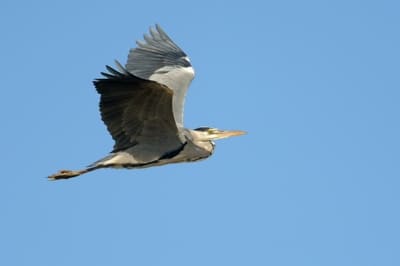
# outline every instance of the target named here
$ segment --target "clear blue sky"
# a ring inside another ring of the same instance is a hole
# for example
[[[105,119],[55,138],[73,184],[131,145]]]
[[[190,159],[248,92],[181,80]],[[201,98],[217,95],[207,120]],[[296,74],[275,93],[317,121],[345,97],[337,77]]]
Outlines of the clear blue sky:
[[[345,266],[400,265],[400,106],[400,22],[398,1],[103,1],[6,1],[0,4],[1,141],[0,216],[0,265],[78,266],[83,265],[203,265]],[[100,170],[69,181],[50,182],[44,177],[61,169],[80,168],[104,156],[111,150],[113,143],[98,114],[98,97],[91,83],[115,58],[125,63],[128,51],[149,27],[158,22],[191,58],[197,74],[188,94],[185,121],[187,127],[212,126],[224,129],[240,129],[248,131],[248,135],[219,141],[214,156],[203,162],[173,165],[142,170]]]

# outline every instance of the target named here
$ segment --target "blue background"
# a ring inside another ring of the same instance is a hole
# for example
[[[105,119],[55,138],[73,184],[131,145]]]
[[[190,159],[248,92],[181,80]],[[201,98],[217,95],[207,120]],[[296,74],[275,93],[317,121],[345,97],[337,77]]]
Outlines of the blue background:
[[[386,265],[400,265],[400,181],[399,70],[400,72],[399,1],[62,1],[6,1],[0,3],[0,58],[1,94],[0,265],[307,265]],[[104,156],[111,150],[113,142],[98,114],[98,97],[91,83],[115,58],[124,63],[129,49],[154,23],[159,23],[192,60],[197,75],[188,93],[185,117],[186,127],[212,126],[224,129],[240,129],[248,131],[248,135],[219,141],[214,155],[205,162],[180,164],[142,170],[101,170],[68,181],[48,182],[45,177],[61,169],[78,169]]]

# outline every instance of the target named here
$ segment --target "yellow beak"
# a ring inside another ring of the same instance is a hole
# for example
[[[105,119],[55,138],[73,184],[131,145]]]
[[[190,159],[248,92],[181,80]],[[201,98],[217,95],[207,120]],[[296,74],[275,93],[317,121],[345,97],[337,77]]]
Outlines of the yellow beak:
[[[242,135],[247,134],[247,132],[239,130],[231,130],[223,131],[221,130],[220,132],[216,133],[216,139],[220,139],[234,136],[238,136]]]

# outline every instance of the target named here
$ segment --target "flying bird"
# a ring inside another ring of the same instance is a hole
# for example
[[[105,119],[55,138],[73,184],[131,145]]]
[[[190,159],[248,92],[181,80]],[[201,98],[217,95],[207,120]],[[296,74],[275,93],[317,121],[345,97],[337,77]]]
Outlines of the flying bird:
[[[128,59],[125,67],[116,61],[116,69],[106,65],[107,72],[102,72],[102,78],[95,79],[93,83],[100,96],[100,111],[102,119],[115,142],[112,152],[107,156],[95,162],[82,170],[62,170],[48,177],[51,180],[66,179],[74,177],[102,168],[140,168],[182,162],[192,162],[207,158],[213,153],[215,145],[213,140],[246,134],[241,130],[227,131],[209,127],[200,127],[192,130],[184,128],[183,123],[184,100],[188,88],[194,77],[195,73],[188,56],[178,47],[159,25],[150,28],[149,34],[144,34],[144,41],[136,41],[137,47],[129,51]]]

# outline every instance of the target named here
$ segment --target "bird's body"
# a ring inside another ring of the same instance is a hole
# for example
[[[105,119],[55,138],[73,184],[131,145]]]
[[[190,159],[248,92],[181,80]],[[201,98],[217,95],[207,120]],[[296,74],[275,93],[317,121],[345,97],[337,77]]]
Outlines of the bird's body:
[[[100,110],[102,118],[115,142],[113,151],[107,156],[99,160],[82,170],[75,171],[63,170],[48,177],[53,180],[69,178],[101,168],[140,168],[167,164],[171,163],[195,161],[207,158],[213,153],[214,147],[213,139],[223,138],[243,134],[243,131],[222,131],[217,129],[205,127],[192,130],[183,128],[183,109],[186,92],[194,76],[194,70],[187,55],[172,41],[157,24],[155,29],[150,28],[150,35],[144,35],[145,42],[137,42],[138,47],[130,51],[127,64],[124,68],[120,63],[116,62],[118,70],[107,66],[108,73],[101,73],[104,77],[93,81],[97,91],[101,95],[100,104]]]
[[[113,167],[117,168],[121,167],[126,168],[140,168],[154,166],[158,166],[172,163],[198,161],[206,158],[213,154],[214,144],[210,141],[194,141],[190,138],[193,134],[197,134],[192,132],[185,136],[185,141],[178,149],[169,151],[161,156],[157,155],[151,149],[147,149],[147,144],[141,144],[131,147],[126,150],[113,153],[106,157],[94,163],[90,167]]]

